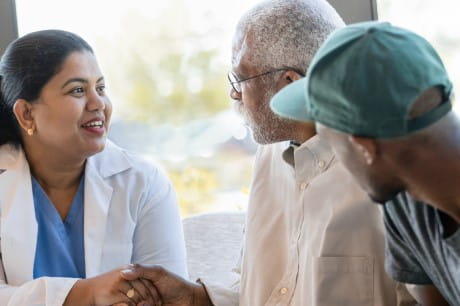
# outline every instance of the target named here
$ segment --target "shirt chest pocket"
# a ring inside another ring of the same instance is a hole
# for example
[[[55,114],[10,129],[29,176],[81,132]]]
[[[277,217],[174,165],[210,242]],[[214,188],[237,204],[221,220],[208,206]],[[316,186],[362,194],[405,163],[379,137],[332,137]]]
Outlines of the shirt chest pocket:
[[[374,274],[373,259],[369,257],[317,257],[314,261],[314,271],[313,280],[315,305],[330,306],[336,305],[349,306],[373,306],[373,282]]]

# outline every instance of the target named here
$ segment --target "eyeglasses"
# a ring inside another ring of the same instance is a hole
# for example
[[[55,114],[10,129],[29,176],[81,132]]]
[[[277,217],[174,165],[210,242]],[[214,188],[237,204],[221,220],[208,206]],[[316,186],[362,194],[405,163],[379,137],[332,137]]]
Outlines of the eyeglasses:
[[[292,70],[296,72],[302,76],[303,78],[304,74],[304,73],[295,68],[290,67],[286,67],[284,68],[274,69],[260,74],[243,79],[239,80],[235,74],[234,72],[229,72],[228,75],[228,79],[233,89],[239,94],[241,94],[241,83],[249,80],[253,79],[270,74],[275,72]]]

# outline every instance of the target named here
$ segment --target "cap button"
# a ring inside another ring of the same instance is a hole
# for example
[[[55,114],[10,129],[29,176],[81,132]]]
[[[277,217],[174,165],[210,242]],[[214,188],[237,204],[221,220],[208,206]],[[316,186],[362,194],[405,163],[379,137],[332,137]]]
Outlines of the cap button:
[[[370,28],[369,28],[367,32],[371,34],[377,31],[378,30],[374,27]]]

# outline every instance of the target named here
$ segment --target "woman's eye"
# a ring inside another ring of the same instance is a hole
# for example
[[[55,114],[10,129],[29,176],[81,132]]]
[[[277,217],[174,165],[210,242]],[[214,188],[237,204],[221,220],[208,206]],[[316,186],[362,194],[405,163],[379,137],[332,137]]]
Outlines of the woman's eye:
[[[96,88],[96,89],[99,94],[103,94],[105,91],[106,87],[105,85],[101,85],[97,87]]]
[[[77,94],[84,93],[84,89],[81,87],[76,88],[72,89],[70,93],[75,94]]]

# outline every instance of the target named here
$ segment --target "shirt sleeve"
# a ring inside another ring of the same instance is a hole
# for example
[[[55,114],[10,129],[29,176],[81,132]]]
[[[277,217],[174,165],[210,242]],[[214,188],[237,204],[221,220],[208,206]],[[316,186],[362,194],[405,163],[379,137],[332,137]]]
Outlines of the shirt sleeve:
[[[0,253],[0,305],[5,306],[27,306],[31,305],[54,306],[62,306],[71,289],[78,280],[77,278],[52,277],[42,277],[27,282],[19,286],[12,286],[7,283],[2,259]]]
[[[25,283],[20,286],[11,286],[6,284],[3,278],[3,272],[0,282],[0,305],[11,306],[25,306],[32,305],[55,306],[62,306],[68,294],[75,283],[79,279],[73,278],[43,277]]]
[[[432,282],[421,266],[414,253],[414,251],[411,247],[410,241],[406,241],[411,236],[407,235],[403,235],[404,226],[400,226],[401,230],[399,230],[396,224],[404,224],[409,227],[410,226],[409,221],[402,223],[405,220],[400,220],[401,211],[396,209],[406,205],[399,200],[395,199],[394,201],[385,205],[384,210],[384,221],[386,234],[385,237],[386,244],[385,263],[385,269],[389,276],[398,281],[404,283],[424,285],[428,284],[432,284]]]
[[[233,288],[229,287],[225,287],[219,284],[215,284],[207,282],[201,278],[199,281],[204,285],[212,303],[212,305],[217,306],[235,306],[239,305],[239,292]]]
[[[234,267],[231,272],[233,273],[234,280],[230,287],[226,287],[220,284],[209,282],[202,278],[198,279],[198,282],[202,284],[205,288],[211,301],[214,306],[235,306],[239,305],[240,288],[241,272],[242,259],[244,251],[244,244],[245,240],[244,237],[241,244],[240,253],[238,259]]]
[[[188,273],[186,263],[186,256],[184,236],[175,192],[171,183],[164,172],[158,168],[154,168],[149,175],[150,179],[145,187],[146,190],[144,199],[140,205],[136,227],[134,234],[133,245],[134,243],[132,262],[140,264],[158,264],[178,275],[184,278],[188,278]]]

